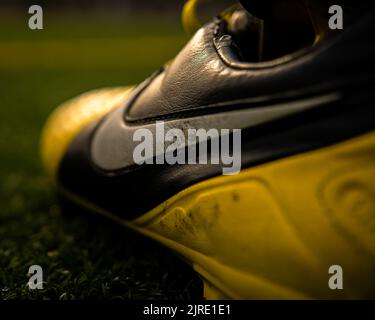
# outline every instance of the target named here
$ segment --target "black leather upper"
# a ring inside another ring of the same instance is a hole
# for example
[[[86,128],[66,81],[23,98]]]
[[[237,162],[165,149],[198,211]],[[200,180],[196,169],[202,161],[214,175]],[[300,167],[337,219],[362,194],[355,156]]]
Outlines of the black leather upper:
[[[190,42],[180,53],[169,67],[162,73],[158,75],[133,104],[128,112],[127,119],[131,121],[163,116],[173,113],[226,103],[230,105],[230,101],[252,97],[267,97],[291,91],[304,90],[309,87],[318,86],[332,86],[336,83],[353,82],[356,78],[374,74],[374,65],[375,47],[371,40],[375,33],[375,25],[373,21],[373,16],[368,16],[365,21],[342,33],[335,41],[297,53],[295,57],[290,57],[264,64],[251,64],[225,60],[225,48],[218,49],[214,39],[220,39],[222,33],[219,20],[199,30]]]
[[[318,105],[314,109],[273,122],[245,128],[242,134],[242,167],[244,168],[301,152],[332,144],[373,129],[375,124],[373,103],[375,96],[375,47],[372,42],[375,37],[374,11],[357,24],[345,31],[334,40],[322,46],[300,52],[294,56],[263,64],[248,64],[235,59],[227,52],[232,49],[219,44],[225,28],[220,21],[216,21],[199,30],[187,45],[167,68],[156,74],[138,88],[138,92],[118,110],[110,114],[104,119],[87,127],[71,144],[60,166],[59,181],[62,186],[99,206],[127,219],[132,219],[146,212],[178,192],[195,183],[221,174],[221,165],[155,165],[133,166],[116,171],[102,170],[92,159],[92,145],[106,120],[115,115],[127,126],[139,126],[160,119],[175,119],[187,117],[198,117],[203,114],[222,113],[237,109],[252,108],[266,108],[270,105],[328,93],[339,93],[339,101]],[[115,140],[114,146],[122,141]],[[215,122],[210,126],[215,129]]]

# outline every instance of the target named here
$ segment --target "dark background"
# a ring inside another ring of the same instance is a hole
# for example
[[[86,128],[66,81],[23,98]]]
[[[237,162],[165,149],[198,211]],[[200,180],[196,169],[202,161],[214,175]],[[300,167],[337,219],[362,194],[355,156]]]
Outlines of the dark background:
[[[15,8],[25,6],[29,6],[35,4],[42,6],[53,8],[65,8],[77,10],[78,9],[97,9],[106,8],[110,10],[114,10],[119,8],[130,9],[144,9],[152,11],[159,11],[167,9],[171,10],[175,10],[180,7],[184,0],[113,0],[56,0],[52,1],[48,0],[40,0],[36,1],[26,0],[2,0],[0,4],[9,8],[11,7]]]
[[[188,39],[180,24],[180,10],[184,1],[160,0],[144,1],[26,1],[2,0],[0,4],[0,299],[177,299],[202,297],[202,286],[196,274],[169,251],[158,245],[124,228],[85,214],[81,209],[67,206],[63,211],[55,194],[55,188],[44,172],[40,162],[39,149],[40,134],[45,121],[54,108],[63,102],[83,92],[102,87],[124,86],[137,84],[176,54]],[[30,30],[28,26],[28,4],[41,4],[44,14],[44,30]],[[27,287],[29,267],[34,264],[42,265],[44,273],[44,289],[31,291]]]

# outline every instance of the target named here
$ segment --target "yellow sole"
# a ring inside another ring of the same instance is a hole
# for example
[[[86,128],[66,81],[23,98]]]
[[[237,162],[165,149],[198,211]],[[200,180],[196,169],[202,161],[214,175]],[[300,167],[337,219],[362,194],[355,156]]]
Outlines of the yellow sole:
[[[134,221],[125,221],[63,190],[70,199],[162,243],[176,252],[189,262],[202,277],[205,284],[205,297],[209,299],[286,299],[335,298],[375,298],[375,133],[373,132],[336,145],[305,153],[244,170],[238,175],[217,177],[197,184],[184,190]],[[329,267],[337,264],[343,267],[344,275],[344,290],[332,290],[328,287]]]

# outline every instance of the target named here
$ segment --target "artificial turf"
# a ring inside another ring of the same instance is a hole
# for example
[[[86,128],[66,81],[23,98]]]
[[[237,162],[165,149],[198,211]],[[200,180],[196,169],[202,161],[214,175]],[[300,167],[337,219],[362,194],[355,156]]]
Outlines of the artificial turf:
[[[27,28],[27,14],[15,13],[0,16],[0,231],[0,299],[198,299],[202,297],[202,285],[197,275],[169,251],[156,243],[115,224],[91,217],[78,208],[66,207],[63,211],[58,203],[53,185],[46,176],[41,166],[39,156],[39,139],[42,126],[48,115],[59,103],[85,91],[101,87],[131,85],[140,81],[158,67],[176,54],[186,40],[177,20],[158,16],[132,17],[123,18],[101,15],[56,13],[45,11],[45,30],[32,31]],[[27,285],[29,267],[34,264],[41,265],[44,273],[44,289],[31,291]]]

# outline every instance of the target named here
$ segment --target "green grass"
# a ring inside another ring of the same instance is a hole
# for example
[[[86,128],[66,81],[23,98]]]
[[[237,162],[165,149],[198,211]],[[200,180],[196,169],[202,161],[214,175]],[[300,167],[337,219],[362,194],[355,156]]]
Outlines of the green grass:
[[[174,21],[150,16],[131,21],[87,16],[62,16],[53,18],[45,14],[45,31],[31,31],[26,28],[25,16],[18,15],[0,19],[0,252],[0,299],[182,299],[202,297],[202,287],[197,275],[169,251],[157,244],[120,226],[94,218],[77,208],[69,207],[64,212],[58,204],[54,189],[41,168],[38,148],[40,131],[47,116],[59,103],[84,91],[102,87],[134,84],[140,81],[167,60],[174,56],[186,40],[179,25]],[[29,290],[27,286],[28,278],[28,268],[35,263],[44,267],[44,290]]]

